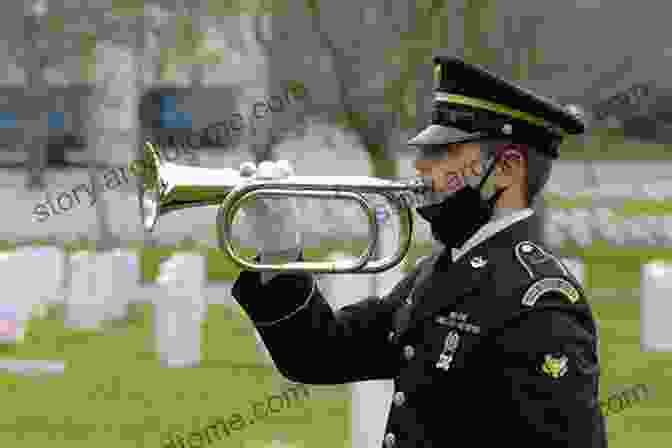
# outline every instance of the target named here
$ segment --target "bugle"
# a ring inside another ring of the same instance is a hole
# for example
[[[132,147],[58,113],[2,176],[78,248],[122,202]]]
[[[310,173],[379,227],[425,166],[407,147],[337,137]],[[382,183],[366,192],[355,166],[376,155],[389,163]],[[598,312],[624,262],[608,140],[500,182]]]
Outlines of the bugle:
[[[420,198],[432,188],[431,178],[421,177],[399,180],[392,180],[361,176],[294,176],[277,180],[263,180],[240,176],[238,170],[224,168],[218,169],[184,166],[162,161],[152,143],[145,142],[142,187],[140,194],[141,214],[144,229],[150,232],[154,229],[159,217],[172,211],[199,206],[219,205],[216,221],[218,245],[240,268],[256,271],[305,271],[317,273],[374,273],[384,271],[397,265],[404,259],[411,245],[413,234],[413,220],[412,209]],[[349,200],[358,204],[366,214],[369,231],[369,239],[366,249],[362,255],[354,260],[313,261],[300,261],[277,264],[252,263],[237,255],[232,245],[232,229],[236,213],[248,202],[260,196],[283,197],[306,197]],[[364,195],[366,192],[383,196],[394,210],[393,216],[399,216],[400,224],[399,246],[393,255],[379,260],[373,260],[379,240],[379,224],[375,209]]]

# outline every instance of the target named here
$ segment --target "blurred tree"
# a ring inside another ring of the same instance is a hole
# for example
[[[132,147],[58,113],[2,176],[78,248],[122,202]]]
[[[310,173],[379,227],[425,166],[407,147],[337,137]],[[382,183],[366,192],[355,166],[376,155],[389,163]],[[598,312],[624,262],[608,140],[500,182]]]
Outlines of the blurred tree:
[[[265,60],[267,65],[263,82],[265,85],[266,98],[270,97],[271,92],[273,88],[273,82],[270,75],[270,67],[268,67],[272,62],[272,37],[270,36],[269,23],[273,17],[261,14],[264,11],[258,10],[252,18],[252,33],[256,43],[259,47]],[[262,132],[260,138],[255,138],[251,145],[251,149],[257,164],[265,160],[277,160],[277,155],[273,149],[282,141],[276,134],[274,138],[273,114],[268,114],[264,116],[265,124],[259,129],[256,125],[254,117],[250,116],[250,126],[254,129],[254,133]]]
[[[85,130],[85,139],[87,143],[87,152],[90,158],[87,162],[89,181],[93,188],[98,231],[96,247],[100,250],[110,249],[118,246],[119,241],[112,232],[109,220],[109,205],[105,196],[101,194],[103,186],[98,170],[97,158],[99,145],[103,144],[106,126],[102,120],[104,116],[99,110],[106,97],[106,84],[97,80],[96,71],[97,62],[96,58],[97,36],[92,33],[82,33],[80,43],[80,61],[81,77],[93,86],[93,93],[88,99],[88,111]]]
[[[340,47],[336,44],[337,40],[328,33],[324,25],[324,18],[319,0],[306,0],[306,8],[311,20],[312,31],[318,34],[320,45],[327,53],[331,60],[334,75],[336,79],[341,111],[339,122],[341,126],[354,132],[358,137],[363,147],[367,152],[371,163],[372,175],[376,177],[389,178],[398,176],[398,167],[396,156],[388,143],[391,134],[396,124],[396,118],[393,111],[372,111],[368,102],[372,99],[368,97],[357,98],[357,89],[361,87],[354,82],[357,78],[352,75],[352,67],[357,60],[368,56],[364,54],[357,54],[356,49]],[[363,5],[350,5],[346,7],[360,9]],[[364,22],[366,13],[359,14]],[[377,67],[382,72],[386,72],[385,67]],[[381,20],[380,25],[389,25]],[[366,22],[357,25],[369,26]]]
[[[517,37],[504,42],[514,56],[507,71],[503,50],[490,47],[489,42],[499,23],[494,0],[457,1],[435,0],[338,5],[314,0],[290,0],[307,13],[308,32],[318,37],[321,53],[329,62],[328,74],[336,79],[339,114],[332,119],[357,135],[370,158],[372,175],[380,177],[394,177],[399,174],[395,148],[404,145],[391,139],[395,131],[425,127],[431,103],[431,57],[436,54],[462,54],[468,61],[482,64],[514,79],[525,80],[541,63],[541,52],[534,45],[539,18],[521,19]],[[174,3],[158,0],[152,4],[129,0],[114,0],[112,10],[88,14],[87,21],[96,25],[96,39],[121,41],[134,50],[143,63],[137,65],[139,83],[168,78],[176,63],[191,63],[191,78],[194,86],[200,85],[204,77],[204,64],[222,62],[205,48],[202,26],[203,9],[207,7],[209,16],[226,15],[251,15],[253,36],[268,64],[286,64],[282,54],[273,56],[275,46],[293,32],[298,40],[311,40],[298,26],[276,34],[272,18],[281,14],[274,1],[272,9],[267,2],[248,2],[241,0],[226,3],[204,0],[195,3],[182,0]],[[253,144],[256,161],[275,158],[272,150],[282,139],[270,133],[264,142]],[[175,45],[159,45],[162,36],[175,27]],[[348,26],[333,22],[337,11],[352,19]],[[463,42],[448,32],[459,28],[463,20]],[[270,92],[272,81],[270,76],[264,81]],[[140,135],[137,150],[141,158],[142,143]],[[297,25],[302,18],[291,19]]]
[[[148,47],[152,42],[152,36],[146,35],[157,29],[156,23],[166,25],[163,17],[155,18],[150,15],[154,11],[150,7],[146,17],[144,1],[113,0],[111,7],[104,8],[81,6],[75,16],[63,1],[53,1],[47,19],[49,35],[49,51],[46,56],[50,65],[61,65],[66,57],[73,55],[79,56],[80,70],[80,79],[93,87],[93,93],[89,100],[89,113],[85,131],[89,157],[88,164],[89,178],[92,184],[97,186],[93,191],[98,225],[98,248],[103,250],[119,246],[120,238],[113,234],[109,221],[109,206],[102,192],[101,177],[97,171],[101,167],[97,160],[97,149],[105,144],[107,128],[104,113],[98,113],[108,97],[109,79],[99,79],[97,71],[99,65],[114,61],[97,60],[97,54],[101,46],[132,50],[135,75],[135,82],[130,84],[129,89],[142,89],[144,85],[145,71],[156,72],[156,59]],[[142,136],[138,133],[132,157],[136,159],[143,156]],[[129,91],[129,95],[140,98]],[[137,178],[138,184],[142,180]]]
[[[34,0],[32,4],[31,11],[24,15],[24,41],[28,46],[24,59],[24,67],[26,74],[26,89],[28,101],[27,110],[31,116],[24,138],[24,143],[28,157],[27,166],[28,170],[27,189],[45,189],[44,175],[47,159],[48,122],[45,118],[45,112],[42,106],[48,92],[48,85],[44,75],[48,57],[46,45],[47,33],[46,15],[48,11],[46,0]]]

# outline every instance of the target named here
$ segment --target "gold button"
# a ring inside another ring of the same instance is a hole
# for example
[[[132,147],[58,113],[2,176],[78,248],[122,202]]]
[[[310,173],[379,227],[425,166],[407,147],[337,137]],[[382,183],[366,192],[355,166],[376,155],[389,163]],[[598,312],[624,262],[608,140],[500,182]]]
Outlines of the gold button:
[[[393,401],[396,406],[402,406],[405,402],[405,396],[404,392],[400,391],[395,393],[393,397]]]
[[[413,347],[409,345],[408,345],[404,347],[404,356],[406,360],[409,360],[413,358],[415,354],[415,351]]]
[[[392,433],[387,433],[384,438],[384,443],[386,448],[392,448],[395,446],[396,442],[396,438],[394,434]]]

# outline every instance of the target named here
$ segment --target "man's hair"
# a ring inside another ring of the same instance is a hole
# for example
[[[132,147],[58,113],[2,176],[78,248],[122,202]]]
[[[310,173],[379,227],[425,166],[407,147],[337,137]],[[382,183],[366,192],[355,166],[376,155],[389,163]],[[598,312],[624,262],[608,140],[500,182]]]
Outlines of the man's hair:
[[[540,192],[549,180],[553,159],[532,145],[516,143],[509,139],[499,138],[494,138],[490,139],[484,139],[481,143],[481,147],[487,159],[494,156],[503,154],[508,150],[517,150],[524,157],[527,162],[527,205],[531,207]]]

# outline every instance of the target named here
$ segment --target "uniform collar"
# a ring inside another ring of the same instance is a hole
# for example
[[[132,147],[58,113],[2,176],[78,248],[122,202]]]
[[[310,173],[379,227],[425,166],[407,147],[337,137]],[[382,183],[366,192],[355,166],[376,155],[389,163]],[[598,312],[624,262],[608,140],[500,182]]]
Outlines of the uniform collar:
[[[493,220],[487,223],[482,227],[460,248],[452,248],[451,250],[452,262],[456,261],[473,248],[499,232],[509,227],[514,224],[531,216],[535,212],[530,208],[525,208],[514,212]]]

